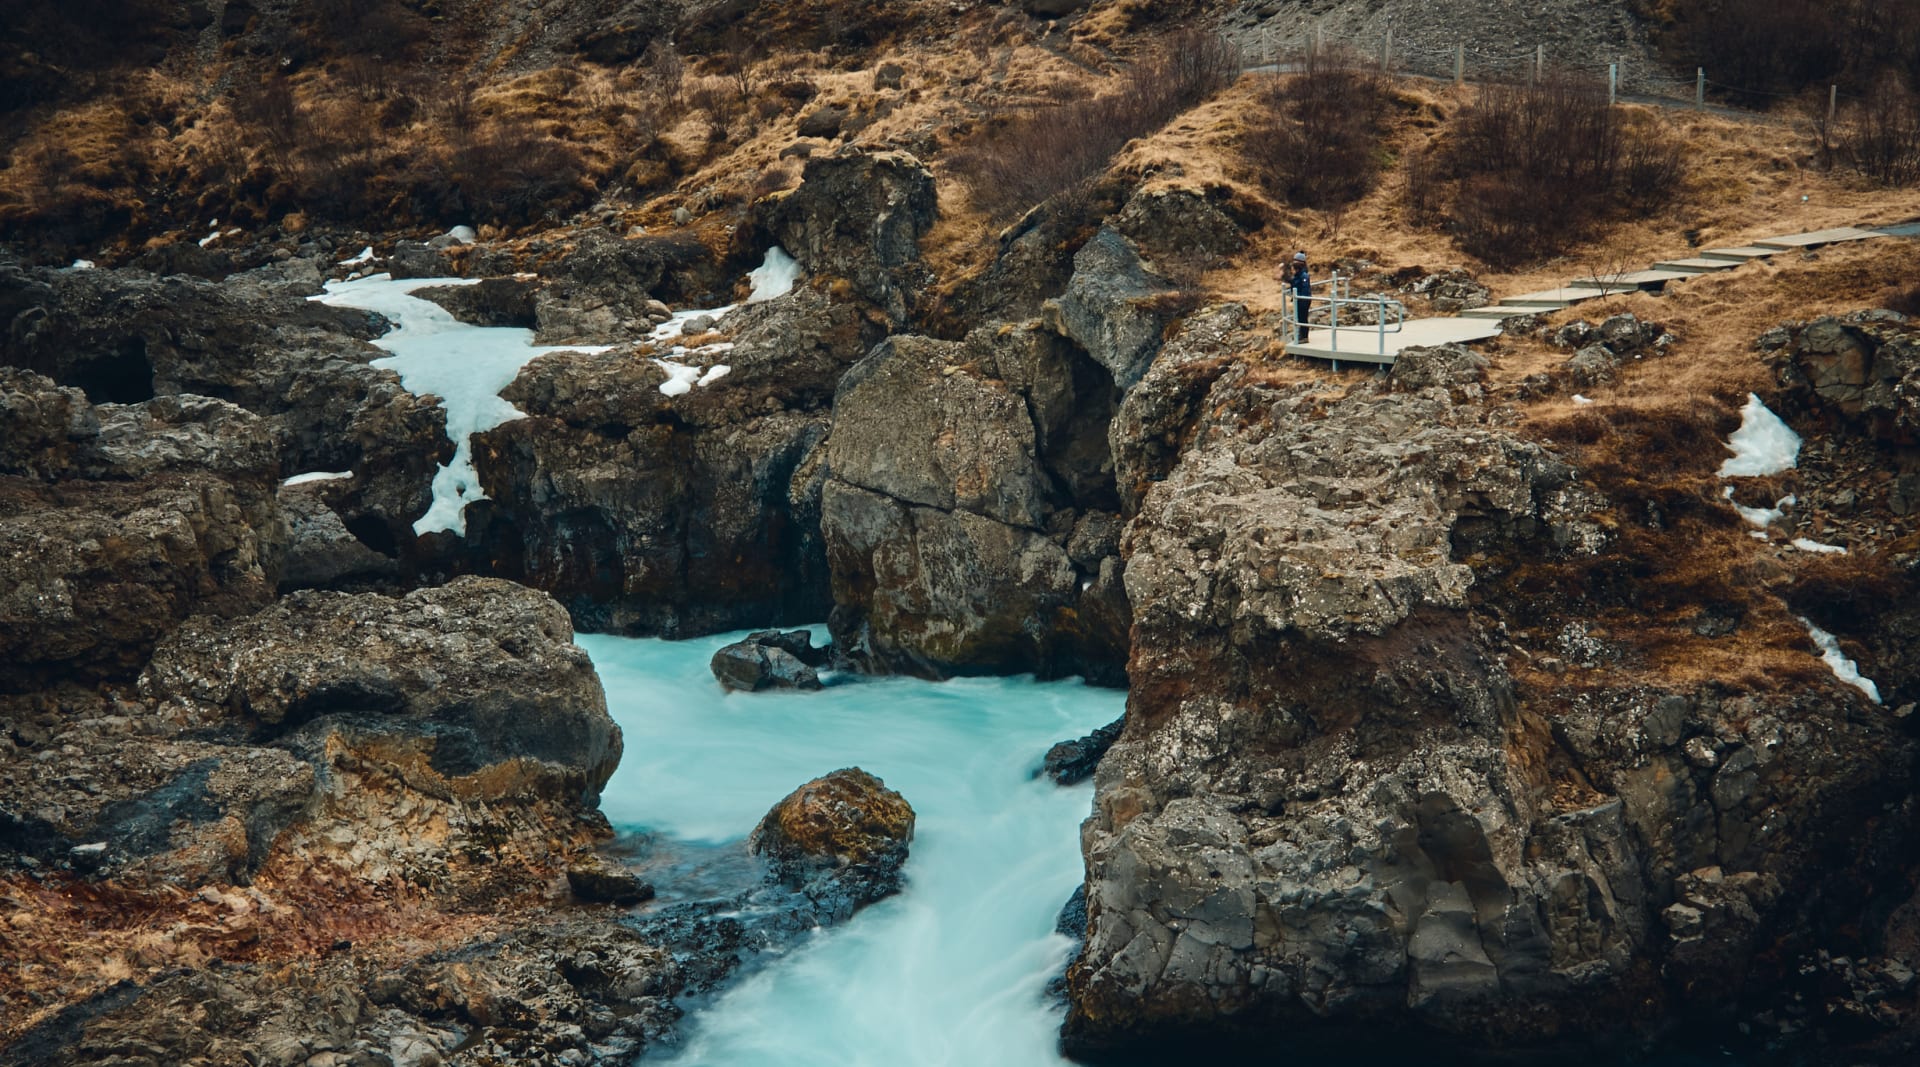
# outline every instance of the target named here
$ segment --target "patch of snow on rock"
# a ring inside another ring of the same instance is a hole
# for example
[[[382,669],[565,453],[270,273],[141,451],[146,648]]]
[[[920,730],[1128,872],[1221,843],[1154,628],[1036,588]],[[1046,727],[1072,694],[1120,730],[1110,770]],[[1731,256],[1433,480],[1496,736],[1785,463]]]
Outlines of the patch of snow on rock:
[[[371,261],[374,257],[374,251],[371,245],[365,247],[354,256],[338,261],[338,266],[357,266]]]
[[[1750,393],[1748,403],[1742,408],[1742,424],[1731,436],[1727,447],[1735,454],[1723,463],[1719,471],[1720,476],[1764,476],[1778,473],[1795,467],[1802,439],[1761,401],[1757,394]]]
[[[1805,626],[1816,645],[1821,651],[1823,660],[1840,680],[1859,689],[1875,704],[1879,704],[1881,700],[1876,684],[1859,673],[1856,664],[1841,651],[1834,635],[1817,627],[1804,616],[1798,620]]]
[[[1822,543],[1805,538],[1796,538],[1791,543],[1794,547],[1807,552],[1830,554],[1847,554],[1847,549],[1841,546]]]
[[[291,486],[329,480],[347,479],[352,477],[351,471],[331,472],[317,471],[298,474],[285,479],[282,484],[286,486]]]
[[[749,273],[748,277],[752,284],[752,290],[746,302],[755,303],[776,298],[789,292],[804,273],[795,260],[778,245],[769,249],[762,265]]]
[[[479,327],[460,322],[439,305],[410,295],[416,289],[431,286],[476,284],[479,279],[437,278],[395,280],[384,272],[356,280],[329,283],[324,293],[310,298],[323,303],[379,312],[397,327],[373,343],[393,354],[371,365],[396,370],[404,387],[418,395],[438,395],[447,413],[447,435],[456,445],[455,457],[434,476],[432,505],[414,525],[415,533],[448,532],[464,534],[464,506],[485,497],[471,460],[471,435],[524,415],[498,395],[529,361],[541,355],[560,351],[601,352],[610,346],[534,346],[530,329]]]
[[[658,359],[652,361],[668,373],[668,379],[659,385],[659,392],[669,397],[677,397],[690,392],[701,373],[701,369]]]
[[[698,380],[696,384],[702,387],[706,386],[730,373],[731,367],[726,364],[717,364],[710,367]]]

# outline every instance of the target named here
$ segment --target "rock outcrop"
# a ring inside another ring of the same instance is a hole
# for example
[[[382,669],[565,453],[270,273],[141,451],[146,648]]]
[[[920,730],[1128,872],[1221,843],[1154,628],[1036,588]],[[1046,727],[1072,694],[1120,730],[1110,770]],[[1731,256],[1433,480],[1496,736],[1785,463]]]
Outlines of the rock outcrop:
[[[1256,385],[1237,367],[1216,378],[1163,480],[1148,483],[1127,539],[1127,589],[1136,617],[1125,730],[1098,769],[1095,813],[1084,829],[1089,927],[1083,952],[1070,971],[1069,1049],[1091,1057],[1179,1044],[1327,1040],[1352,1053],[1391,1039],[1472,1047],[1642,1040],[1683,1016],[1713,1017],[1749,995],[1770,996],[1813,944],[1869,951],[1831,918],[1809,922],[1815,900],[1881,915],[1909,893],[1868,888],[1913,868],[1891,843],[1909,831],[1914,741],[1887,715],[1832,679],[1779,693],[1602,672],[1573,690],[1521,670],[1530,657],[1503,620],[1557,616],[1496,560],[1523,558],[1624,574],[1610,503],[1553,453],[1508,431],[1482,398],[1483,360],[1446,348],[1404,357],[1391,379],[1340,394]],[[1565,636],[1597,666],[1631,653],[1590,637],[1585,618],[1563,618]]]
[[[1116,503],[1105,437],[1116,394],[1106,373],[1064,341],[1030,325],[981,329],[961,343],[898,335],[885,341],[841,379],[827,451],[828,476],[820,512],[836,603],[831,620],[835,646],[863,668],[938,676],[962,672],[1033,670],[1047,677],[1078,673],[1103,681],[1117,681],[1124,655],[1127,614],[1118,576]]]
[[[278,477],[276,437],[269,423],[223,401],[197,396],[166,396],[133,405],[89,405],[81,394],[30,372],[0,367],[0,521],[0,691],[28,691],[57,680],[131,679],[156,643],[172,626],[192,613],[234,614],[255,610],[271,599],[278,580],[288,532],[272,492]]]
[[[1920,445],[1920,328],[1898,313],[1879,309],[1825,317],[1768,332],[1759,342],[1762,350],[1784,357],[1779,372],[1792,395],[1802,407],[1824,409],[1849,427],[1883,444],[1913,448]]]
[[[749,851],[766,861],[770,878],[809,897],[839,921],[858,908],[898,891],[916,819],[911,805],[879,779],[857,768],[846,768],[807,783],[776,804],[748,838]]]
[[[319,304],[264,285],[241,282],[216,283],[183,276],[158,278],[133,270],[46,271],[0,264],[0,318],[11,319],[11,327],[0,339],[0,363],[34,369],[62,384],[80,388],[95,402],[138,403],[159,396],[193,394],[221,399],[273,420],[279,431],[274,450],[284,472],[353,471],[356,481],[336,502],[350,530],[390,556],[411,542],[411,523],[427,510],[433,471],[453,453],[438,402],[406,392],[394,374],[367,365],[386,354],[368,343],[388,327],[378,315]]]
[[[820,689],[822,684],[815,668],[828,663],[832,648],[813,648],[809,630],[789,631],[758,631],[715,652],[710,667],[717,680],[729,690],[756,692],[768,689]]]
[[[803,286],[782,298],[744,306],[722,320],[734,346],[723,354],[728,373],[678,396],[660,391],[668,373],[652,360],[627,351],[549,356],[533,362],[503,395],[528,415],[474,437],[474,461],[490,500],[468,507],[468,542],[486,570],[549,590],[567,605],[580,629],[637,634],[692,635],[758,624],[815,621],[828,611],[824,553],[817,535],[821,445],[835,381],[868,345],[870,324],[854,309]]]
[[[1135,244],[1114,229],[1104,227],[1074,255],[1074,272],[1063,294],[1043,305],[1042,318],[1058,333],[1073,340],[1111,373],[1115,385],[1124,391],[1137,383],[1161,348],[1167,326],[1180,313],[1188,309],[1172,299],[1178,295],[1176,286],[1141,259]]]
[[[362,750],[362,759],[387,765],[417,787],[460,799],[489,801],[520,797],[570,797],[591,805],[619,759],[621,743],[589,659],[572,641],[571,619],[549,596],[501,580],[469,577],[397,598],[302,590],[253,616],[231,621],[190,620],[169,636],[139,680],[142,694],[185,720],[237,714],[258,736],[281,739],[318,759],[342,746]]]
[[[810,157],[803,170],[800,186],[769,198],[758,207],[760,225],[812,276],[845,278],[857,294],[882,310],[896,326],[906,323],[920,281],[913,269],[919,258],[918,241],[935,221],[937,206],[932,174],[918,159],[905,152],[847,148],[828,156]]]

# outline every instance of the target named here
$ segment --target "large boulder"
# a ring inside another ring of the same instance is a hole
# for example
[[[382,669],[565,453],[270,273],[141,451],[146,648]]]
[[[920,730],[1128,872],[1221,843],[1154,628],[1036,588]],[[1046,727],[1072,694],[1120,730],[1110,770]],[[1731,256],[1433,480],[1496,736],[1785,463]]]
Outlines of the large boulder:
[[[622,744],[591,663],[572,641],[571,619],[549,596],[502,580],[468,577],[400,597],[308,591],[296,592],[256,615],[236,621],[192,619],[167,638],[140,679],[141,694],[194,719],[236,714],[261,737],[292,737],[296,751],[320,751],[341,742],[403,772],[410,782],[458,798],[489,799],[529,796],[594,800],[618,761]]]
[[[845,768],[807,783],[774,805],[748,838],[749,851],[767,863],[769,877],[826,905],[838,920],[898,890],[915,823],[915,814],[909,802],[879,779],[857,768]]]
[[[1139,381],[1161,348],[1167,327],[1181,309],[1176,301],[1177,287],[1143,260],[1133,242],[1114,229],[1105,226],[1074,255],[1074,272],[1063,294],[1043,305],[1042,315],[1051,328],[1074,341],[1110,372],[1117,387],[1127,390]]]
[[[1761,342],[1776,358],[1781,376],[1798,406],[1805,410],[1817,410],[1888,445],[1920,446],[1920,327],[1895,312],[1872,310],[1825,317],[1769,333]]]
[[[919,259],[918,241],[935,221],[937,207],[933,174],[917,159],[906,152],[848,147],[832,155],[809,158],[799,187],[766,199],[759,207],[761,225],[810,275],[846,278],[860,296],[882,309],[895,324],[905,323],[917,282],[909,268]]]
[[[936,676],[963,672],[1032,670],[1047,676],[1078,674],[1115,681],[1124,658],[1126,624],[1104,427],[1113,404],[1112,386],[1092,363],[1046,332],[1025,327],[984,328],[961,343],[903,336],[888,339],[842,379],[827,447],[828,480],[821,499],[821,523],[834,590],[833,632],[836,646],[864,668]]]
[[[247,613],[268,602],[277,583],[288,533],[272,492],[277,479],[277,439],[270,424],[224,401],[192,396],[163,397],[134,405],[90,406],[74,391],[27,372],[6,369],[0,376],[0,508],[0,691],[20,691],[62,678],[127,680],[139,671],[158,638],[190,613]]]

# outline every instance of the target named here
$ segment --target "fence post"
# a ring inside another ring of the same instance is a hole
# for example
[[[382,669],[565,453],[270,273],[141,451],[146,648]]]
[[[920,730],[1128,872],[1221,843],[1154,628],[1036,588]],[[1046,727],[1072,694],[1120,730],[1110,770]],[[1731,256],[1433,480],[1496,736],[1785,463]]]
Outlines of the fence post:
[[[1609,94],[1609,106],[1615,106],[1617,99],[1618,77],[1618,61],[1609,64],[1608,74]]]
[[[1533,68],[1532,80],[1537,83],[1541,78],[1543,72],[1544,52],[1544,45],[1536,45],[1536,49]]]
[[[1454,60],[1454,80],[1456,85],[1464,84],[1464,43],[1457,43]]]
[[[1829,102],[1827,117],[1828,129],[1832,128],[1836,117],[1837,107],[1837,85],[1830,85]]]
[[[1392,28],[1390,26],[1386,31],[1383,40],[1381,55],[1381,70],[1384,75],[1390,68],[1390,60],[1393,36]]]
[[[1703,66],[1696,69],[1696,81],[1695,110],[1704,110],[1705,75]]]
[[[1315,56],[1321,55],[1324,50],[1324,38],[1323,25],[1319,23],[1315,23],[1312,41],[1312,51]]]

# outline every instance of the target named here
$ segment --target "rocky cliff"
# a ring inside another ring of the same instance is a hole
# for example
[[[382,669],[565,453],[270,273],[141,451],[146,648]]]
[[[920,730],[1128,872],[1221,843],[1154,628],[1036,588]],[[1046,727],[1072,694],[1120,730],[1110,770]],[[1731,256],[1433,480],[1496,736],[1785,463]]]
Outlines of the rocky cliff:
[[[1912,832],[1915,743],[1902,702],[1915,684],[1910,661],[1875,654],[1868,662],[1891,683],[1890,707],[1813,670],[1780,685],[1662,678],[1629,638],[1596,636],[1605,605],[1659,594],[1637,590],[1618,506],[1577,468],[1511,430],[1483,390],[1481,357],[1446,349],[1404,354],[1390,379],[1347,388],[1259,386],[1238,369],[1188,385],[1192,441],[1145,495],[1124,547],[1135,621],[1127,727],[1099,769],[1095,812],[1083,831],[1088,867],[1086,948],[1070,973],[1069,1048],[1101,1057],[1148,1042],[1257,1043],[1276,1033],[1343,1045],[1454,1040],[1461,1047],[1645,1041],[1683,1017],[1722,1018],[1775,1002],[1820,960],[1850,955],[1858,983],[1824,995],[1830,1012],[1872,986],[1891,999],[1876,1025],[1899,1027],[1910,990],[1895,913],[1910,909],[1912,858],[1896,843]],[[1519,579],[1516,560],[1561,561],[1563,592],[1545,603]],[[1150,370],[1143,390],[1182,372],[1171,364]]]

